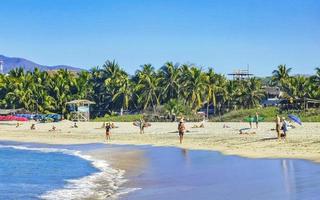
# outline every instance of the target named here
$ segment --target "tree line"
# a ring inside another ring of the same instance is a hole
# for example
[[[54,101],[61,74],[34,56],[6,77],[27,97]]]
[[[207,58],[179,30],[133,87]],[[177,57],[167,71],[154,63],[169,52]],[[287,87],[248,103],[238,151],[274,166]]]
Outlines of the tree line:
[[[215,114],[220,114],[236,109],[257,107],[265,96],[264,86],[278,86],[284,93],[284,98],[293,99],[305,97],[320,99],[320,68],[316,68],[315,74],[311,76],[290,76],[292,69],[280,64],[277,69],[273,71],[271,79],[263,84],[264,79],[253,77],[249,79],[239,81],[227,79],[224,75],[217,73],[211,68],[205,70],[194,65],[167,63],[157,70],[150,64],[143,65],[136,71],[134,75],[130,75],[120,67],[117,62],[108,60],[100,67],[95,67],[87,71],[74,72],[63,69],[54,72],[41,71],[37,68],[32,71],[26,71],[22,68],[13,69],[6,75],[0,74],[0,108],[10,109],[15,108],[23,108],[34,113],[61,113],[65,115],[67,111],[66,102],[76,99],[88,99],[96,103],[93,107],[93,116],[101,116],[122,110],[133,110],[138,112],[148,110],[155,111],[160,106],[165,107],[168,112],[177,114],[185,112],[195,112],[204,106],[213,106]]]

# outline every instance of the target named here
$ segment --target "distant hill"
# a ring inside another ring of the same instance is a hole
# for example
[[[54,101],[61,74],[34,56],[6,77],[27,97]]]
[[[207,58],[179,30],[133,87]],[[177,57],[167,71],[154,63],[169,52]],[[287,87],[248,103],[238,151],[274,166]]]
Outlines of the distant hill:
[[[27,71],[34,71],[32,70],[36,67],[40,69],[42,71],[48,71],[62,69],[67,69],[71,71],[79,71],[83,70],[83,69],[76,67],[69,66],[65,65],[58,65],[52,66],[42,65],[29,60],[23,58],[13,57],[8,57],[1,55],[0,56],[0,61],[4,62],[3,63],[3,72],[6,73],[15,68],[22,67]]]

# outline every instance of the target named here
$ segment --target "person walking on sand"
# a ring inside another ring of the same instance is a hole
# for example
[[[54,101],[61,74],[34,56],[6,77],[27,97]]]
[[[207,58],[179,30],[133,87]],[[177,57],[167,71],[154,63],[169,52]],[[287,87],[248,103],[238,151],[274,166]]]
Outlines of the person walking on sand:
[[[184,133],[186,128],[185,127],[183,119],[181,119],[178,125],[178,130],[179,134],[180,144],[182,144]]]
[[[276,121],[275,119],[276,125],[276,130],[278,139],[280,139],[281,135],[280,133],[281,129],[281,121],[279,115],[276,115]]]
[[[259,116],[257,111],[255,117],[256,128],[258,128],[259,120]]]
[[[105,131],[106,137],[107,142],[109,139],[110,141],[111,129],[111,124],[109,123],[107,123],[105,127],[106,133]]]

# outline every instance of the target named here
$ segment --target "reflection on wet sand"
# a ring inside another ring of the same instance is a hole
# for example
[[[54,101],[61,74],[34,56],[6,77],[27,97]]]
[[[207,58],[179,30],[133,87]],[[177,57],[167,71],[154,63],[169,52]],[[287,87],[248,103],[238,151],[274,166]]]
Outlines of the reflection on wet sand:
[[[291,160],[288,160],[284,159],[282,160],[281,161],[281,165],[283,178],[284,188],[288,197],[292,197],[293,194],[295,194],[295,189],[296,187],[295,180],[294,165]]]

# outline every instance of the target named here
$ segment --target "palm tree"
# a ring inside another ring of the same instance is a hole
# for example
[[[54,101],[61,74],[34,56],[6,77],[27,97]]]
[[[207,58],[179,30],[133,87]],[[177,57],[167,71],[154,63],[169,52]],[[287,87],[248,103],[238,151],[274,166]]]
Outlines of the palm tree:
[[[165,102],[171,99],[175,98],[179,98],[179,78],[180,74],[179,65],[177,64],[174,65],[172,62],[167,62],[160,70],[161,82],[160,84],[162,88],[161,90],[163,91],[162,93],[163,95],[162,100]]]
[[[261,82],[259,79],[255,78],[250,78],[249,80],[244,83],[243,92],[244,93],[240,95],[240,104],[243,104],[245,108],[253,108],[258,106],[259,104],[260,106],[260,102],[264,96],[264,93],[262,89],[261,88]]]
[[[225,81],[224,80],[223,81],[224,77],[218,74],[216,74],[212,68],[209,68],[209,70],[206,74],[206,92],[207,110],[207,116],[209,116],[209,105],[212,104],[214,108],[214,114],[215,114],[217,107],[217,97],[220,93],[223,97],[224,92],[225,94],[225,89],[224,85]]]
[[[123,98],[123,94],[119,96],[119,92],[120,88],[126,87],[125,79],[128,79],[128,74],[123,70],[121,68],[115,61],[108,61],[104,64],[103,69],[103,74],[105,78],[104,83],[105,81],[105,89],[107,100],[110,104],[108,106],[110,110],[119,109],[127,106],[122,103],[125,103],[126,101],[125,99],[121,102],[119,102],[119,97],[122,96]],[[116,102],[114,101],[117,100]]]
[[[187,101],[192,109],[195,111],[202,106],[203,100],[204,100],[203,95],[205,90],[206,82],[206,76],[204,72],[200,69],[196,67],[192,66],[186,71],[185,72],[183,80],[184,81],[183,90],[187,93],[184,93],[189,95],[187,96],[186,97]]]
[[[75,97],[75,94],[71,92],[71,88],[75,86],[75,80],[74,75],[71,74],[69,70],[65,69],[59,69],[53,76],[51,81],[48,86],[49,90],[49,95],[53,97],[54,99],[54,106],[55,110],[57,113],[61,113],[63,115],[67,113],[66,105],[66,101],[67,102],[71,100]]]
[[[279,65],[277,70],[274,70],[272,73],[272,79],[273,83],[274,83],[279,86],[283,86],[285,84],[289,77],[289,73],[290,73],[292,69],[291,68],[287,68],[286,65]]]
[[[94,101],[96,104],[93,105],[93,109],[95,110],[94,116],[104,116],[109,105],[109,101],[107,101],[111,99],[106,98],[107,96],[105,91],[106,91],[105,87],[106,89],[105,81],[106,77],[104,75],[103,70],[97,66],[90,69],[90,78],[88,82],[91,85],[92,89],[88,91],[89,95],[88,94],[90,100]]]
[[[183,104],[180,100],[176,99],[170,99],[164,106],[165,109],[167,113],[171,116],[175,115],[176,116],[182,114],[184,110],[184,106]]]
[[[313,77],[312,75],[312,79],[317,86],[320,87],[320,67],[318,67],[314,70],[316,70],[316,73]]]
[[[138,96],[138,103],[143,105],[142,107],[144,110],[149,107],[151,106],[154,110],[155,113],[155,107],[160,104],[159,99],[159,85],[161,78],[155,73],[154,68],[151,64],[146,64],[140,67],[143,69],[136,72],[136,78],[138,81],[135,87],[135,91],[137,92]]]
[[[284,91],[285,91],[289,98],[297,99],[300,98],[307,97],[309,96],[308,91],[311,91],[307,88],[311,87],[309,79],[303,76],[298,76],[294,77],[291,77],[288,82],[288,84],[284,87]]]
[[[118,89],[118,90],[114,95],[112,99],[115,102],[119,101],[120,102],[119,104],[121,107],[121,109],[128,109],[129,107],[129,103],[131,99],[132,95],[132,85],[131,81],[128,76],[124,77],[123,77],[121,81],[120,86]]]

